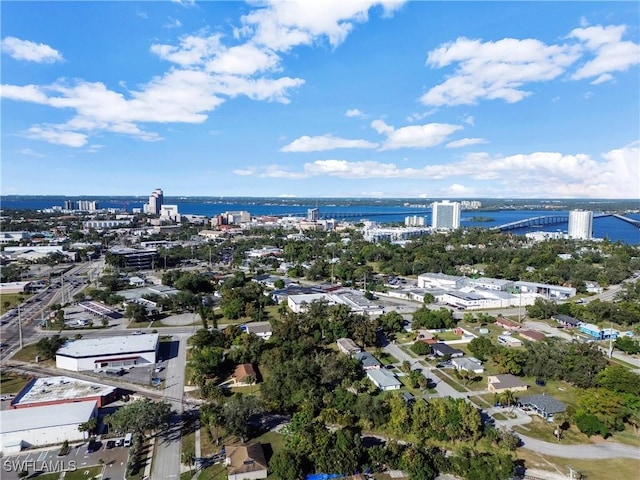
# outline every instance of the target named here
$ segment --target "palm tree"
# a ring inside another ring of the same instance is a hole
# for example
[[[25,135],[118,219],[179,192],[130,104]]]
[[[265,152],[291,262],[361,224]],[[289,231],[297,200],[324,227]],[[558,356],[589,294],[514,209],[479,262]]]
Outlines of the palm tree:
[[[96,430],[97,426],[97,420],[94,416],[88,420],[88,421],[80,423],[78,426],[78,430],[81,432],[86,432],[90,435]]]
[[[190,449],[182,453],[182,463],[187,465],[189,468],[190,474],[192,469],[191,467],[195,464],[195,453],[194,451]]]

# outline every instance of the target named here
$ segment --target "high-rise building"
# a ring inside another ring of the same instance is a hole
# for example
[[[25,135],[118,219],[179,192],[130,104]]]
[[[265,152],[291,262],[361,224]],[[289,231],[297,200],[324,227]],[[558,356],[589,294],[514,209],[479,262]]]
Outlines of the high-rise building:
[[[74,210],[76,209],[76,205],[75,201],[71,200],[65,200],[64,203],[64,209],[67,210]]]
[[[145,212],[149,214],[156,215],[160,214],[161,209],[163,204],[163,192],[161,188],[156,188],[149,197],[149,202],[146,206]]]
[[[79,200],[77,203],[77,209],[83,211],[95,211],[99,209],[99,205],[97,201],[87,200]]]
[[[307,209],[307,221],[312,222],[317,222],[319,219],[319,209],[317,208]]]
[[[442,202],[434,202],[432,205],[432,228],[436,230],[447,229],[456,229],[460,227],[460,217],[461,207],[459,202],[450,202],[446,200]]]
[[[414,216],[409,216],[405,217],[404,223],[406,227],[414,227],[425,226],[425,218],[424,216],[412,215]]]
[[[592,239],[593,223],[593,211],[577,210],[573,210],[569,212],[568,229],[568,237],[574,239]]]

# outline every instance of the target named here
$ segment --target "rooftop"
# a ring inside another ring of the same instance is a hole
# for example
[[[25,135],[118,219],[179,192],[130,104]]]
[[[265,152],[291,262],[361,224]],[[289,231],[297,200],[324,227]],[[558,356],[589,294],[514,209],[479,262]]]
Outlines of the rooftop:
[[[89,401],[85,402],[78,402],[27,408],[29,409],[15,409],[0,411],[0,425],[2,425],[2,433],[18,432],[29,430],[79,424],[88,420],[92,415],[96,406],[96,401]]]
[[[397,386],[401,386],[402,384],[393,374],[388,371],[384,369],[373,369],[366,372],[368,377],[373,381],[381,388]]]
[[[379,361],[371,354],[367,352],[357,352],[354,356],[362,365],[364,368],[369,367],[376,367],[381,365]]]
[[[152,351],[156,349],[158,344],[159,334],[132,335],[109,337],[104,337],[89,339],[82,339],[68,342],[56,352],[56,354],[75,358],[84,357],[92,357],[104,355],[112,355]]]
[[[31,404],[61,400],[69,400],[108,395],[114,391],[116,387],[109,386],[76,379],[64,376],[55,376],[35,379],[26,386],[13,401],[11,405],[19,405],[23,406]]]
[[[551,414],[563,412],[566,410],[566,405],[552,397],[544,394],[537,395],[533,395],[519,398],[518,402],[523,405],[531,405],[544,412],[547,414]]]
[[[496,387],[501,389],[528,386],[526,383],[519,378],[511,374],[501,374],[501,375],[488,376],[488,383],[492,384]]]
[[[267,468],[267,464],[261,444],[257,443],[251,445],[241,446],[225,446],[226,460],[228,467],[227,475],[234,475],[262,470]]]

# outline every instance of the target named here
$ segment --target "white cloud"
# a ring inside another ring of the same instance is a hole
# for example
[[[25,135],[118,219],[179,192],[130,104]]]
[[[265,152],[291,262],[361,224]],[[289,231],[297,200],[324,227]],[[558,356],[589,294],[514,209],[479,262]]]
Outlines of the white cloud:
[[[103,131],[132,135],[148,142],[162,139],[158,134],[141,129],[137,123],[202,123],[208,118],[208,114],[228,99],[243,95],[253,100],[289,103],[290,91],[305,84],[302,78],[266,76],[281,70],[281,55],[298,45],[311,45],[326,38],[334,48],[344,40],[355,24],[367,21],[370,8],[381,7],[383,17],[391,14],[404,3],[398,0],[366,0],[355,2],[332,1],[310,2],[305,1],[250,3],[251,12],[241,17],[241,26],[234,29],[235,46],[223,45],[221,34],[209,34],[205,31],[180,37],[177,44],[152,44],[149,50],[158,57],[174,64],[168,71],[151,79],[135,90],[129,90],[124,82],[119,83],[120,91],[109,90],[103,83],[78,80],[71,84],[64,79],[51,85],[3,85],[0,93],[4,98],[41,104],[60,109],[75,111],[75,115],[65,123],[43,127],[36,125],[26,134],[31,137],[76,147],[86,144],[88,135]],[[3,42],[3,50],[15,54],[19,47],[29,51],[31,60],[52,61],[63,59],[58,53],[49,47],[7,37]],[[196,5],[193,0],[175,0],[181,5],[187,7]],[[179,26],[180,22],[170,17],[170,27]],[[360,148],[367,142],[361,141],[356,146]]]
[[[296,195],[292,194],[281,194],[277,196],[279,197],[277,198],[296,198]]]
[[[182,24],[180,20],[169,17],[167,22],[162,26],[165,28],[170,29],[174,28],[178,28],[182,26]]]
[[[465,184],[454,182],[449,188],[453,194],[456,190],[463,196],[466,188],[485,192],[490,191],[501,196],[577,198],[583,197],[600,198],[637,198],[640,193],[638,181],[640,177],[640,141],[605,153],[597,160],[585,154],[564,154],[556,152],[538,152],[505,156],[493,156],[487,153],[469,153],[456,162],[401,168],[397,164],[372,161],[350,161],[339,159],[318,160],[305,164],[301,170],[294,171],[273,165],[265,169],[253,168],[236,170],[235,174],[275,178],[309,178],[317,176],[325,176],[350,179],[424,179],[428,180],[461,179]],[[470,186],[469,181],[481,186]]]
[[[197,4],[196,3],[195,0],[169,0],[173,3],[176,3],[186,8],[193,7]]]
[[[10,36],[4,38],[1,43],[2,52],[8,54],[14,59],[34,62],[39,63],[53,63],[63,61],[64,59],[60,52],[45,44],[32,42],[33,41],[23,40]]]
[[[526,39],[522,40],[510,38],[485,42],[460,37],[454,42],[445,43],[428,53],[427,65],[433,68],[440,68],[454,64],[458,65],[455,72],[443,83],[432,88],[420,98],[423,104],[436,106],[449,105],[474,104],[483,99],[501,99],[509,103],[520,101],[531,93],[522,88],[526,83],[552,80],[562,74],[580,55],[580,48],[574,45],[547,45],[535,39]]]
[[[573,74],[572,79],[577,80],[594,77],[598,77],[592,84],[602,83],[611,79],[610,72],[620,72],[628,70],[631,66],[640,64],[640,45],[629,41],[623,41],[622,38],[626,31],[626,26],[622,25],[616,26],[603,26],[599,25],[590,27],[574,29],[569,36],[583,42],[586,49],[595,54],[595,58],[585,63]]]
[[[589,23],[586,17],[585,16],[581,16],[579,22],[580,26],[584,28],[585,27],[589,26]]]
[[[96,153],[102,149],[103,147],[104,149],[104,145],[98,144],[91,144],[93,145],[88,145],[87,149],[87,153]]]
[[[467,187],[461,184],[455,184],[451,185],[448,187],[441,190],[439,196],[443,196],[458,197],[473,195],[475,194],[475,190],[473,188]]]
[[[358,149],[370,149],[378,147],[379,144],[359,139],[346,139],[329,135],[322,135],[313,137],[307,136],[303,136],[282,147],[279,151],[286,152],[307,152],[324,151],[343,148]]]
[[[475,126],[475,120],[473,116],[469,115],[468,115],[464,118],[463,122],[469,125],[474,126]]]
[[[354,23],[361,23],[368,20],[368,13],[371,8],[377,5],[383,6],[384,16],[389,16],[402,5],[404,1],[372,0],[360,0],[356,2],[346,2],[342,0],[326,0],[321,2],[317,1],[299,0],[283,2],[277,0],[265,2],[265,7],[256,9],[241,18],[243,26],[236,30],[236,36],[252,36],[254,42],[274,50],[284,52],[298,45],[309,45],[317,40],[326,38],[331,46],[335,47],[342,43],[354,27]]]
[[[421,113],[414,113],[408,116],[407,118],[407,122],[413,122],[421,120],[433,114],[438,110],[434,108]]]
[[[397,129],[388,125],[381,120],[374,120],[371,125],[378,133],[386,135],[387,139],[383,143],[379,150],[387,150],[403,148],[424,148],[436,146],[444,142],[450,134],[463,128],[462,126],[457,125],[433,123],[422,125],[408,126]]]
[[[592,85],[599,85],[599,84],[608,82],[614,79],[614,78],[611,74],[607,73],[603,73],[594,80],[589,83]]]
[[[481,138],[464,138],[459,140],[453,141],[446,144],[446,148],[458,148],[475,145],[489,143],[485,139]]]
[[[53,144],[62,145],[72,147],[81,147],[87,144],[87,135],[65,130],[53,125],[47,125],[45,126],[34,126],[28,129],[25,135],[26,137],[34,139],[43,140]]]
[[[345,116],[352,118],[355,117],[365,117],[365,114],[361,111],[358,109],[349,109],[345,112]]]
[[[36,157],[45,157],[45,155],[41,153],[35,151],[29,148],[23,148],[16,152],[22,155]]]

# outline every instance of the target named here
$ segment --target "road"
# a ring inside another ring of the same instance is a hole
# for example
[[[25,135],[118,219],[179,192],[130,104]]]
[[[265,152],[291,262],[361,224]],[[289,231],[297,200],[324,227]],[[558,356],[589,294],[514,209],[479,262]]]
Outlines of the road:
[[[173,335],[174,339],[178,339],[177,344],[172,350],[177,350],[174,357],[172,351],[172,358],[167,363],[167,368],[165,380],[164,398],[170,403],[175,411],[168,429],[156,439],[156,450],[152,467],[152,479],[178,478],[180,474],[181,452],[181,433],[182,421],[184,384],[187,344],[188,333],[179,335]]]
[[[608,442],[584,445],[564,445],[561,443],[555,443],[547,442],[529,437],[518,433],[523,443],[523,448],[544,454],[565,458],[594,459],[631,458],[640,459],[640,449],[634,446]],[[613,474],[611,478],[616,478]]]

